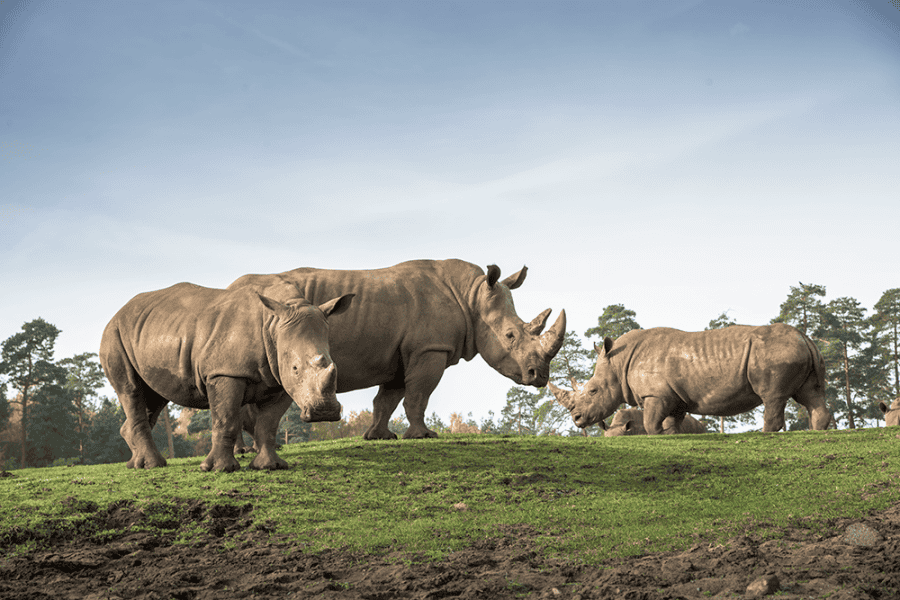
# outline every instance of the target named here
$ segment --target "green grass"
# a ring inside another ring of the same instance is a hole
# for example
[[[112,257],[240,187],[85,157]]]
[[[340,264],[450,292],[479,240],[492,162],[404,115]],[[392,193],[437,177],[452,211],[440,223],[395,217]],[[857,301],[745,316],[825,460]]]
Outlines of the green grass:
[[[245,470],[252,456],[239,457],[244,470],[230,474],[200,472],[201,458],[171,460],[166,468],[144,471],[127,470],[124,464],[20,470],[0,481],[0,553],[28,553],[63,529],[107,540],[132,529],[174,534],[174,543],[189,544],[204,533],[216,505],[237,505],[254,526],[276,536],[286,536],[307,552],[340,547],[376,553],[399,550],[437,558],[484,538],[510,534],[530,536],[550,554],[574,555],[590,563],[612,557],[685,548],[698,541],[721,542],[750,528],[757,534],[779,537],[779,529],[789,525],[827,534],[828,519],[860,516],[900,501],[900,428],[845,431],[687,436],[584,438],[448,435],[432,440],[366,442],[359,438],[285,446],[279,453],[293,466],[290,471],[260,472]],[[96,516],[112,505],[143,509],[141,519],[117,530]]]

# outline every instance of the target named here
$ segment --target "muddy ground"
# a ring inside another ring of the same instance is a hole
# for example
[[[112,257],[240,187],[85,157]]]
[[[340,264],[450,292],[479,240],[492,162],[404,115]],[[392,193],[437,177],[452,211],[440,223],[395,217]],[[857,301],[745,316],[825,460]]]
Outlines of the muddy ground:
[[[125,528],[147,516],[126,505],[98,511],[89,532],[61,539],[46,532],[19,531],[15,544],[42,536],[53,548],[5,559],[0,566],[0,599],[148,599],[311,598],[418,599],[447,598],[673,599],[746,598],[748,585],[761,578],[776,575],[779,583],[767,592],[778,599],[827,598],[831,600],[900,599],[900,504],[863,519],[830,521],[825,536],[802,529],[786,530],[784,539],[765,541],[750,530],[722,545],[699,543],[685,551],[648,555],[588,566],[570,560],[545,558],[534,543],[535,531],[509,529],[501,536],[452,554],[440,562],[427,562],[424,557],[400,552],[377,556],[337,550],[307,555],[291,544],[272,537],[266,525],[252,522],[252,508],[189,506],[181,517],[205,524],[189,545],[174,544],[176,533],[110,533],[108,540],[97,536],[99,532]]]

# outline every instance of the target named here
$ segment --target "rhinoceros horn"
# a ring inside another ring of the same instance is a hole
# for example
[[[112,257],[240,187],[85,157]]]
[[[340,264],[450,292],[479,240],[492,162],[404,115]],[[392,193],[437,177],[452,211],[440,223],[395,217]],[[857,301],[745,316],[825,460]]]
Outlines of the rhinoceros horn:
[[[557,387],[551,382],[547,384],[551,392],[559,403],[568,410],[572,410],[574,406],[574,392]]]
[[[532,335],[539,335],[543,329],[550,314],[552,309],[548,308],[542,312],[530,322],[524,326],[526,332]]]
[[[552,359],[558,352],[562,346],[564,340],[566,323],[566,314],[564,308],[560,313],[553,326],[540,337],[540,344],[547,356]]]

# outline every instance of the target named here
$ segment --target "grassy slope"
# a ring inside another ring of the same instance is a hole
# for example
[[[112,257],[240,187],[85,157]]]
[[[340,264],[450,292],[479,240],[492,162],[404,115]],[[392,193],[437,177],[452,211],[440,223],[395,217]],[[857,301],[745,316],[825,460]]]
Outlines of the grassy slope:
[[[900,428],[846,431],[655,437],[580,438],[449,435],[436,440],[366,442],[358,438],[285,446],[279,453],[293,466],[290,471],[210,474],[199,471],[200,458],[172,460],[166,468],[147,471],[127,470],[124,464],[20,470],[0,481],[0,553],[28,551],[42,542],[33,532],[77,528],[100,539],[120,532],[101,530],[105,523],[91,517],[114,502],[144,507],[146,517],[133,527],[178,532],[177,541],[188,543],[201,526],[177,511],[192,500],[252,507],[253,524],[292,538],[303,548],[345,547],[373,552],[400,549],[436,557],[515,527],[530,533],[551,553],[575,554],[591,563],[608,557],[687,547],[699,539],[721,541],[750,526],[776,536],[779,525],[823,528],[830,517],[862,515],[900,501]],[[239,460],[246,468],[250,455]]]

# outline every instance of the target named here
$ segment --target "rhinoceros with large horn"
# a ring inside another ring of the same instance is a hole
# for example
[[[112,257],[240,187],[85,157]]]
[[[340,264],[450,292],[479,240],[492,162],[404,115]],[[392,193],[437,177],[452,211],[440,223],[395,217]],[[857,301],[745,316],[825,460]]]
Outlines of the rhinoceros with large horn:
[[[437,437],[426,425],[424,419],[429,398],[447,367],[480,354],[489,365],[518,384],[542,387],[548,383],[550,362],[561,347],[566,326],[565,311],[561,311],[553,327],[541,334],[552,309],[545,310],[530,322],[524,322],[516,313],[510,291],[524,283],[527,267],[501,281],[499,267],[490,264],[486,273],[474,264],[455,259],[445,260],[415,260],[376,270],[331,270],[301,268],[273,275],[245,275],[232,283],[229,289],[248,287],[267,294],[270,287],[285,283],[294,285],[297,293],[313,301],[339,294],[354,293],[359,300],[345,313],[331,322],[330,341],[332,356],[339,370],[338,392],[380,386],[374,399],[373,422],[364,435],[365,439],[393,439],[397,436],[388,429],[389,419],[402,398],[410,425],[403,438]],[[251,414],[244,423],[253,421]]]
[[[617,410],[610,424],[604,431],[604,437],[610,437],[637,435],[648,435],[643,423],[643,410],[635,408]],[[675,416],[669,416],[662,422],[663,434],[699,434],[707,432],[706,427],[694,417],[685,413],[680,420]]]
[[[688,412],[701,415],[732,416],[764,405],[764,431],[777,431],[785,427],[784,409],[790,397],[808,409],[813,429],[825,429],[833,419],[825,404],[824,362],[816,345],[798,330],[785,323],[763,326],[736,326],[699,332],[686,332],[669,328],[660,328],[632,330],[614,341],[607,337],[601,347],[595,347],[598,357],[594,374],[579,393],[550,386],[557,400],[568,409],[577,427],[586,427],[606,419],[622,403],[643,407],[644,425],[649,435],[662,433],[664,420],[669,416]]]
[[[241,432],[241,406],[250,404],[258,407],[254,435],[259,451],[250,468],[287,468],[287,463],[275,454],[275,437],[280,419],[291,400],[300,407],[303,421],[335,421],[341,418],[341,407],[336,397],[336,368],[330,356],[326,318],[346,311],[353,294],[341,295],[316,306],[292,293],[293,287],[280,291],[282,302],[258,294],[251,289],[219,290],[182,283],[162,290],[139,294],[118,311],[104,330],[99,354],[100,362],[125,411],[126,420],[120,431],[133,453],[128,468],[153,468],[167,464],[152,440],[151,431],[165,405],[170,401],[182,406],[210,410],[212,426],[212,449],[201,465],[202,470],[233,471],[239,468],[232,451]]]
[[[900,425],[900,398],[894,400],[889,408],[884,402],[879,402],[879,408],[884,414],[886,426],[896,426]]]

